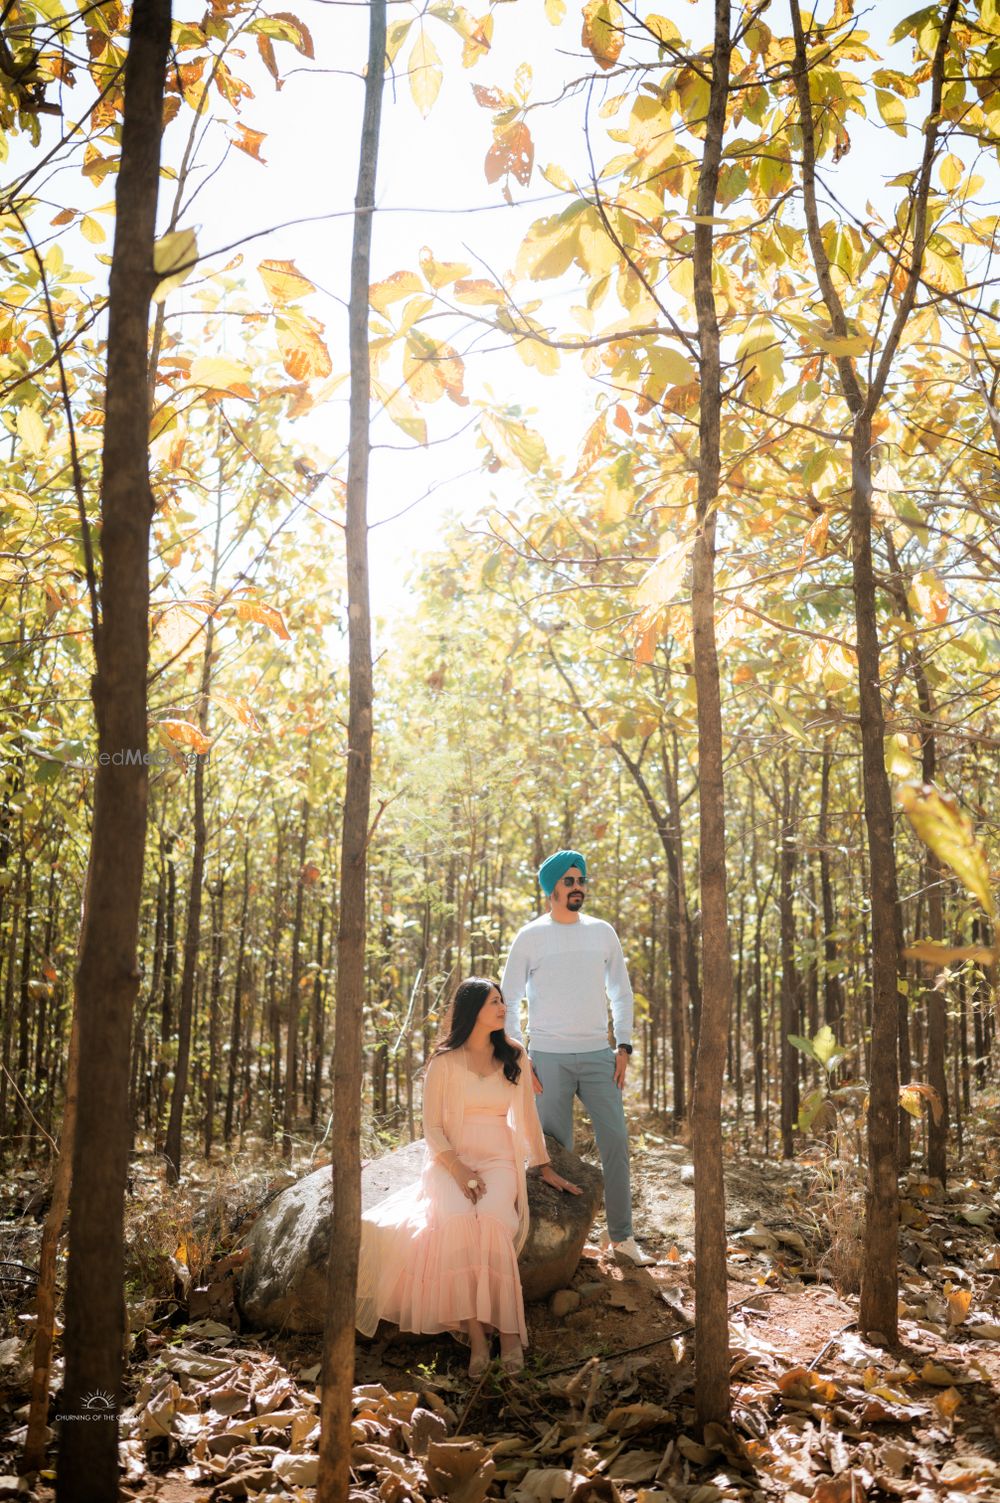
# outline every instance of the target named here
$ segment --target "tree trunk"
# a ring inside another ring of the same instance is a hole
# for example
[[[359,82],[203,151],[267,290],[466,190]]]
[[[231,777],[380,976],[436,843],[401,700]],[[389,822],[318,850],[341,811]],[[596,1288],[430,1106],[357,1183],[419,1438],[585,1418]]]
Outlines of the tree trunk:
[[[236,1085],[239,1073],[242,1037],[242,993],[246,960],[247,926],[250,884],[249,865],[249,842],[244,844],[244,871],[238,949],[233,992],[233,1009],[230,1036],[226,1103],[223,1135],[226,1146],[230,1144],[233,1132]]]
[[[372,226],[385,60],[386,0],[369,0],[369,46],[355,211],[349,310],[350,378],[349,450],[345,530],[348,589],[349,688],[348,749],[341,849],[341,895],[337,947],[332,1154],[333,1202],[324,1341],[318,1503],[347,1503],[350,1490],[351,1426],[355,1344],[355,1301],[361,1214],[360,1143],[367,857],[372,745],[372,676],[367,534],[367,496],[370,447],[368,315]]]
[[[301,1009],[300,988],[300,962],[305,880],[304,873],[310,813],[308,795],[302,800],[298,869],[296,879],[296,901],[292,937],[287,1032],[287,1044],[282,1146],[282,1158],[291,1158],[292,1137],[297,1105],[298,1053],[299,1022]]]
[[[696,1272],[695,1403],[700,1423],[729,1423],[730,1406],[725,1207],[722,1146],[721,1097],[733,979],[728,932],[723,749],[720,686],[715,630],[714,573],[720,466],[721,383],[720,340],[712,282],[713,223],[728,97],[731,46],[729,0],[716,0],[711,84],[698,188],[694,243],[694,290],[700,361],[699,449],[696,508],[698,525],[693,552],[692,619],[697,700],[700,833],[700,897],[703,963],[701,1004],[692,1107],[692,1137],[695,1180],[695,1268]]]
[[[148,472],[149,404],[147,378],[149,301],[156,282],[153,264],[164,84],[171,18],[169,0],[135,0],[124,80],[124,117],[110,286],[107,375],[101,497],[102,597],[92,687],[98,738],[89,886],[76,975],[80,1087],[72,1169],[63,1398],[66,1413],[88,1413],[87,1422],[62,1422],[57,1477],[57,1503],[104,1503],[118,1496],[118,1409],[121,1405],[124,1327],[123,1204],[129,1142],[128,1083],[132,1012],[140,978],[136,952],[147,814],[148,771],[144,761],[126,762],[120,752],[147,748],[148,548],[153,505]],[[82,1407],[86,1395],[107,1392],[117,1407],[96,1418]]]
[[[210,1160],[215,1134],[216,1086],[219,1068],[220,1012],[221,979],[225,949],[224,934],[225,882],[221,876],[212,895],[211,911],[212,918],[211,954],[209,988],[209,1052],[207,1076],[205,1084],[204,1157]]]
[[[188,1083],[195,987],[200,947],[200,930],[206,839],[205,796],[204,790],[205,758],[196,753],[194,769],[194,809],[192,859],[183,954],[177,1054],[169,1120],[164,1149],[167,1162],[166,1176],[168,1184],[176,1184],[181,1176],[183,1120]],[[211,683],[214,617],[207,619],[197,725],[204,736],[208,725],[208,696]]]
[[[840,1047],[844,1047],[844,1001],[839,966],[838,948],[835,934],[836,920],[829,847],[829,812],[832,753],[828,740],[824,745],[821,778],[821,791],[818,832],[821,898],[823,926],[824,1021],[833,1031]]]
[[[799,1112],[799,1053],[789,1041],[790,1035],[800,1031],[799,1010],[799,984],[795,958],[795,935],[793,901],[793,885],[796,857],[794,833],[794,807],[787,756],[782,764],[782,783],[779,906],[780,926],[781,978],[780,1004],[781,1124],[782,1157],[790,1160],[794,1155],[794,1132]]]

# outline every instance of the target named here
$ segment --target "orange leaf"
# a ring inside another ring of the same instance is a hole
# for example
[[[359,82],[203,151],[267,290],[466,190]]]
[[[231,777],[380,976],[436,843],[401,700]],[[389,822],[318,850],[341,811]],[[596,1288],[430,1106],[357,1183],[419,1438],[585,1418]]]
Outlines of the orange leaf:
[[[266,164],[266,160],[260,154],[261,144],[266,137],[266,133],[255,130],[237,121],[235,128],[239,134],[237,138],[232,138],[232,144],[262,164]]]
[[[606,414],[602,413],[589,427],[585,436],[580,458],[573,480],[577,479],[586,474],[593,466],[605,449],[607,438],[607,429]]]
[[[237,602],[235,612],[238,619],[256,622],[266,626],[282,640],[291,640],[281,610],[263,602],[252,600],[242,600]]]
[[[820,558],[826,551],[830,519],[829,513],[824,511],[810,526],[804,535],[802,553],[802,563],[806,560],[807,549]]]
[[[512,173],[522,185],[527,185],[530,180],[534,155],[534,146],[528,127],[522,122],[518,122],[499,135],[486,155],[484,166],[486,180],[492,183]]]
[[[952,1289],[946,1291],[948,1310],[948,1320],[949,1326],[956,1326],[961,1324],[967,1319],[972,1299],[972,1291],[963,1289]]]
[[[514,108],[515,102],[511,97],[501,90],[474,84],[472,88],[476,101],[481,107],[491,109],[497,112]]]
[[[258,49],[267,69],[275,80],[279,89],[283,82],[280,78],[273,45],[269,37],[257,33],[256,38]]]
[[[76,215],[78,211],[71,208],[64,208],[50,222],[52,226],[62,226],[72,221]]]
[[[189,746],[201,756],[211,749],[211,742],[198,727],[186,721],[167,719],[157,722],[158,733],[165,735],[177,745]]]
[[[295,35],[295,39],[287,38],[301,54],[310,59],[315,58],[314,46],[310,32],[303,22],[292,13],[284,12],[273,12],[272,19],[276,21],[285,21]]]
[[[859,1476],[853,1472],[845,1472],[835,1477],[821,1480],[810,1497],[809,1503],[865,1503],[867,1494]]]
[[[946,590],[932,570],[924,570],[914,576],[911,586],[911,595],[916,609],[923,618],[939,626],[947,620],[949,608],[949,598]]]

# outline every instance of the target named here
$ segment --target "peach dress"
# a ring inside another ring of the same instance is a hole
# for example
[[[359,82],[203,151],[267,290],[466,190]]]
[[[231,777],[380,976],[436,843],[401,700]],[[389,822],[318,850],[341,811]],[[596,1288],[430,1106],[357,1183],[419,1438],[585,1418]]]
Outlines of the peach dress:
[[[433,1057],[425,1075],[424,1097],[425,1163],[419,1180],[386,1198],[363,1215],[356,1325],[365,1335],[373,1335],[380,1319],[391,1321],[402,1330],[430,1334],[448,1331],[460,1336],[470,1318],[528,1343],[517,1257],[527,1233],[526,1165],[549,1161],[531,1091],[530,1064],[523,1054],[521,1076],[515,1087],[499,1069],[483,1077],[472,1070],[462,1049]],[[486,1192],[474,1206],[438,1157],[452,1151],[485,1181]]]

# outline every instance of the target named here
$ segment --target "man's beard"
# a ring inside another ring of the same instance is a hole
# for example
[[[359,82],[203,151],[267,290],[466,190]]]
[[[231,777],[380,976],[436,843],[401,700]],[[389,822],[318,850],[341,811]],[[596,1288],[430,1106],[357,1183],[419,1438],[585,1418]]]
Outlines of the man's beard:
[[[583,905],[585,897],[584,893],[575,892],[571,892],[567,898],[567,907],[574,910],[579,910]]]

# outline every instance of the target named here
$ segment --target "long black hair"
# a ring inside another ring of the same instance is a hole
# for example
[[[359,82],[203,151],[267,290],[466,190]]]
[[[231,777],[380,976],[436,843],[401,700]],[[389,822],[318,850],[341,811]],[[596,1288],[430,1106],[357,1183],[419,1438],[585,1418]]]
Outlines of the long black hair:
[[[491,992],[495,989],[502,996],[499,985],[495,980],[483,977],[468,977],[458,985],[451,1002],[447,1035],[437,1047],[435,1053],[451,1052],[462,1047],[468,1040],[481,1010]],[[491,1032],[490,1037],[494,1058],[501,1062],[505,1078],[514,1085],[519,1081],[521,1070],[519,1062],[520,1052],[501,1028]]]

